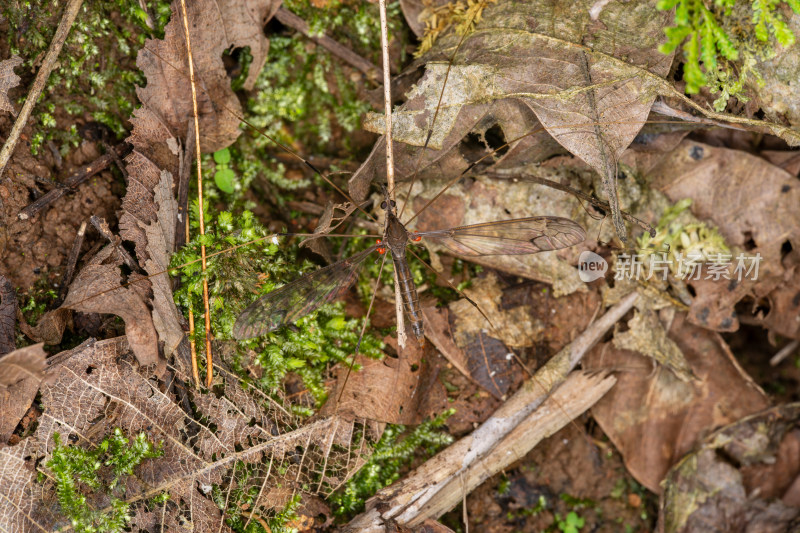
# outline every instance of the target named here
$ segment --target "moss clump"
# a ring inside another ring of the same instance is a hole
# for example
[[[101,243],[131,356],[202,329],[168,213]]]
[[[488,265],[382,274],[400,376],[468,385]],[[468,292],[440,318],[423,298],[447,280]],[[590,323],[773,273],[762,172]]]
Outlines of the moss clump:
[[[757,60],[765,60],[775,56],[775,46],[769,43],[771,36],[783,47],[794,45],[795,36],[778,11],[783,2],[776,0],[751,0],[747,2],[737,2],[733,0],[717,0],[707,3],[702,0],[659,0],[656,7],[661,10],[675,9],[674,26],[666,28],[667,41],[658,48],[663,53],[670,53],[683,44],[684,54],[684,79],[686,83],[686,93],[695,94],[703,87],[708,87],[713,94],[720,93],[720,97],[713,104],[718,111],[724,110],[729,97],[733,96],[746,101],[743,92],[744,85],[749,81],[764,83],[755,68]],[[800,14],[800,0],[785,0],[795,13]]]
[[[106,125],[120,138],[125,135],[126,123],[136,104],[135,85],[144,85],[144,79],[134,64],[139,45],[148,37],[159,36],[170,15],[169,2],[161,0],[146,1],[150,17],[143,11],[138,0],[114,0],[109,2],[87,2],[83,4],[61,52],[58,64],[51,74],[32,116],[38,121],[31,140],[31,150],[36,155],[42,144],[49,139],[61,144],[61,149],[64,154],[70,145],[77,145],[79,139],[77,128],[73,125],[67,128],[57,126],[56,111],[73,116],[81,116],[87,113],[96,121]],[[24,59],[23,67],[32,73],[36,71],[51,42],[65,4],[57,0],[50,0],[39,3],[17,0],[3,2],[0,13],[9,25],[5,37],[12,53],[20,56]],[[149,29],[146,20],[151,21],[155,29]]]
[[[206,215],[206,238],[197,237],[173,257],[173,268],[189,263],[177,272],[183,284],[175,293],[175,301],[188,311],[190,303],[196,314],[196,324],[202,324],[202,273],[199,259],[201,242],[205,243],[208,255],[220,253],[209,258],[205,275],[209,282],[212,329],[216,339],[235,342],[237,362],[248,356],[263,372],[254,383],[269,393],[279,386],[287,372],[293,371],[300,376],[319,405],[325,401],[324,377],[329,366],[337,362],[347,363],[357,344],[361,321],[345,318],[342,304],[326,304],[289,326],[255,339],[234,341],[232,331],[237,315],[253,300],[318,267],[309,261],[297,262],[297,247],[281,244],[260,225],[248,210],[235,218],[229,211],[213,216],[209,211]],[[360,346],[360,353],[375,358],[381,357],[382,342],[366,334]],[[204,333],[197,331],[198,341]],[[198,205],[194,204],[195,221]]]
[[[132,475],[134,468],[147,459],[160,457],[163,453],[160,446],[154,445],[143,432],[138,434],[132,441],[125,437],[121,429],[117,428],[93,449],[87,449],[76,446],[62,444],[58,432],[53,435],[55,446],[51,459],[46,463],[55,478],[56,492],[62,512],[68,517],[76,533],[122,533],[130,523],[129,504],[115,496],[115,491],[124,477]],[[101,492],[110,498],[110,510],[106,512],[92,509],[87,502],[86,492],[96,493]]]

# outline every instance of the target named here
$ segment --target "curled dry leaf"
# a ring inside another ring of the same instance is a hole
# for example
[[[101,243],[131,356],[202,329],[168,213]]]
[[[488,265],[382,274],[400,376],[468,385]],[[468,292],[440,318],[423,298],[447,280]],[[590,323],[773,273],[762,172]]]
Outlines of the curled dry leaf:
[[[385,337],[384,342],[391,343],[397,352],[397,357],[386,357],[378,361],[362,357],[356,362],[363,367],[357,372],[350,372],[347,378],[348,368],[342,365],[338,370],[337,382],[321,412],[323,416],[339,415],[350,418],[361,417],[376,421],[397,424],[419,424],[429,414],[425,408],[424,403],[427,396],[424,389],[425,380],[422,376],[427,374],[428,366],[422,363],[422,350],[415,342],[408,342],[404,348],[399,348],[395,339]]]
[[[541,161],[565,148],[585,161],[600,174],[621,238],[625,233],[618,207],[616,187],[617,161],[645,122],[660,85],[652,80],[667,75],[673,55],[663,56],[657,49],[670,18],[669,13],[655,12],[647,2],[613,3],[605,7],[599,21],[588,19],[592,0],[577,0],[570,5],[562,4],[556,12],[548,2],[499,2],[486,9],[476,31],[464,40],[451,67],[437,59],[451,57],[459,36],[442,39],[427,57],[426,73],[393,118],[396,174],[407,179],[414,174],[420,148],[425,144],[446,78],[447,84],[428,144],[430,148],[419,161],[422,178],[438,175],[453,179],[476,159],[466,136],[471,132],[489,149],[530,133],[541,125],[548,132],[515,141],[498,163],[501,169]],[[350,181],[350,192],[356,200],[364,197],[370,183],[384,175],[386,142],[381,138],[369,158]],[[378,133],[384,130],[382,117],[373,117],[364,127]],[[480,149],[478,156],[489,151]]]
[[[129,343],[140,365],[145,366],[156,363],[159,356],[158,339],[150,312],[142,297],[134,287],[123,287],[121,281],[121,272],[119,267],[122,263],[112,246],[108,246],[99,252],[80,272],[71,285],[62,308],[89,313],[105,313],[120,316],[125,323],[125,328]]]
[[[0,111],[9,112],[16,117],[17,113],[11,101],[8,96],[8,91],[19,85],[21,78],[14,72],[14,68],[22,64],[22,58],[18,56],[13,56],[6,60],[0,61]]]
[[[699,449],[686,456],[669,471],[664,483],[664,492],[661,499],[660,530],[670,533],[700,531],[753,531],[778,533],[794,529],[800,514],[797,504],[797,496],[800,485],[800,464],[797,451],[800,446],[800,434],[796,428],[800,415],[800,405],[796,403],[779,406],[744,418],[706,437]]]
[[[17,307],[16,291],[10,281],[0,273],[0,355],[13,351],[15,348],[15,330]]]
[[[55,345],[60,344],[63,334],[65,328],[70,319],[70,310],[62,307],[57,309],[45,312],[34,327],[29,326],[24,317],[19,309],[17,311],[18,323],[21,330],[26,336],[35,342],[39,342],[50,345]]]
[[[0,444],[6,443],[21,419],[31,405],[39,389],[39,385],[44,376],[46,354],[42,348],[42,343],[16,350],[0,357]]]
[[[635,478],[652,492],[661,493],[660,483],[666,473],[696,442],[710,428],[717,428],[768,406],[767,397],[739,367],[729,349],[719,335],[688,323],[684,314],[676,313],[668,332],[668,338],[678,346],[696,379],[686,382],[679,379],[671,372],[657,366],[649,359],[635,352],[617,349],[611,343],[599,344],[584,359],[584,368],[589,369],[617,369],[618,385],[593,408],[593,416],[621,453],[628,469]]]
[[[222,61],[225,51],[248,47],[252,58],[248,75],[243,84],[246,91],[252,88],[266,60],[269,45],[262,28],[280,6],[280,2],[269,0],[254,0],[247,2],[231,0],[198,0],[186,3],[196,81],[201,151],[205,153],[214,152],[231,144],[239,135],[239,118],[242,114],[240,103],[231,89],[231,80]],[[136,91],[144,107],[158,116],[175,138],[180,138],[186,131],[188,122],[193,116],[192,94],[189,77],[188,57],[180,2],[172,2],[172,17],[165,28],[164,39],[147,41],[137,57],[137,65],[147,77],[147,86]]]
[[[214,391],[203,393],[191,390],[191,377],[178,374],[167,384],[157,383],[138,369],[124,337],[96,342],[87,342],[71,351],[56,355],[40,394],[43,411],[37,431],[15,447],[0,447],[5,466],[0,470],[0,527],[6,531],[51,531],[66,524],[66,519],[59,512],[51,474],[45,466],[53,447],[53,433],[60,432],[63,442],[74,442],[81,446],[95,445],[116,426],[130,436],[144,431],[150,440],[162,443],[164,456],[143,462],[126,482],[123,499],[131,504],[132,532],[184,530],[186,516],[191,517],[193,531],[215,533],[228,530],[219,507],[212,498],[211,486],[232,484],[254,497],[248,510],[267,517],[283,507],[291,495],[299,490],[327,494],[363,464],[357,441],[351,446],[351,438],[366,439],[368,432],[363,425],[332,417],[303,425],[274,399],[248,395],[234,378],[223,372]],[[187,396],[183,402],[170,393],[176,383]],[[163,493],[170,495],[166,503],[152,504],[152,496]],[[38,473],[44,474],[44,483],[37,482]]]
[[[172,177],[168,171],[163,170],[154,195],[154,200],[158,207],[156,220],[146,226],[139,222],[147,238],[147,252],[149,257],[145,259],[142,265],[149,275],[153,290],[153,322],[160,339],[165,342],[164,352],[169,355],[175,350],[183,337],[183,331],[180,325],[181,317],[173,300],[169,277],[165,272],[168,268],[171,253],[175,247],[175,236],[178,205],[172,194]]]

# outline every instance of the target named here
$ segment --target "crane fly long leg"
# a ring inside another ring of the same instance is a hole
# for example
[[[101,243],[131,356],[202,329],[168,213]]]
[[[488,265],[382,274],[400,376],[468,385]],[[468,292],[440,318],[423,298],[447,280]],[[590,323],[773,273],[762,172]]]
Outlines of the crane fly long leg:
[[[345,390],[349,378],[355,365],[358,354],[359,355],[361,343],[367,328],[369,317],[371,313],[378,290],[380,287],[382,273],[387,259],[387,253],[382,256],[381,264],[367,311],[364,317],[362,327],[350,365],[349,366],[339,393],[337,400],[337,404],[341,402],[343,394]]]
[[[332,301],[354,283],[359,268],[363,262],[378,246],[374,245],[366,250],[304,276],[265,295],[251,304],[240,314],[235,323],[233,331],[236,338],[240,340],[259,336],[287,324],[292,323],[316,309],[323,304]]]
[[[476,224],[441,230],[413,233],[412,238],[426,238],[440,243],[461,256],[511,255],[529,254],[566,248],[582,242],[585,238],[585,231],[578,223],[566,218],[550,216],[540,216]]]

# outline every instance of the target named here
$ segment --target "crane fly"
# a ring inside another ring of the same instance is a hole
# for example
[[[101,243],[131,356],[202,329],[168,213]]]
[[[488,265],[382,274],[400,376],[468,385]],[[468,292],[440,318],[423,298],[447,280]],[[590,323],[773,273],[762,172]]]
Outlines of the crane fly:
[[[424,232],[409,232],[396,214],[396,205],[384,187],[385,198],[380,207],[386,210],[383,237],[368,249],[302,277],[267,294],[249,305],[238,317],[234,326],[234,336],[239,339],[256,337],[294,322],[322,305],[335,299],[354,283],[360,266],[374,252],[391,254],[405,315],[418,342],[424,344],[424,330],[418,295],[407,261],[406,248],[410,243],[417,243],[425,239],[438,243],[459,255],[469,257],[493,255],[522,255],[562,249],[578,244],[585,239],[585,230],[571,219],[553,216],[537,216],[482,223]]]

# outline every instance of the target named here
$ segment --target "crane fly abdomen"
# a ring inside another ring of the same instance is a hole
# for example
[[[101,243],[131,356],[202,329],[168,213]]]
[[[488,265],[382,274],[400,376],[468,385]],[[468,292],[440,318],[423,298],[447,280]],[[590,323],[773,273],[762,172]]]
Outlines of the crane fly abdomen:
[[[424,343],[424,329],[419,302],[419,297],[414,283],[412,274],[408,266],[404,250],[402,256],[392,255],[396,278],[399,288],[405,313],[410,323],[413,333],[420,344]]]

